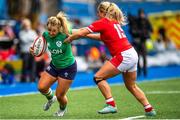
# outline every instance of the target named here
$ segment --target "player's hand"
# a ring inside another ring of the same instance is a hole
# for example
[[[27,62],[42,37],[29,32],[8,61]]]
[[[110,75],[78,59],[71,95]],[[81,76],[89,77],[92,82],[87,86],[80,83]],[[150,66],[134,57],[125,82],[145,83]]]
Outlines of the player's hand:
[[[35,55],[34,54],[34,50],[31,46],[29,49],[29,51],[34,57]]]
[[[101,57],[103,61],[110,61],[110,58],[104,54],[102,54]]]
[[[67,37],[64,41],[64,43],[71,43],[73,40],[70,39],[70,37]]]

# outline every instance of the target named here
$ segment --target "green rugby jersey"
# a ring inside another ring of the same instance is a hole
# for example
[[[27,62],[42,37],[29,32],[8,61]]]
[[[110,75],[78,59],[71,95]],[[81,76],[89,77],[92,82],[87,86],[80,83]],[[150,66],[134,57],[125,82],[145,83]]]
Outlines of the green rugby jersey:
[[[72,52],[71,44],[63,43],[64,39],[65,41],[66,35],[63,33],[58,33],[55,37],[51,37],[48,32],[44,32],[43,35],[43,36],[47,42],[47,46],[49,51],[50,51],[52,60],[52,64],[57,68],[65,68],[73,64],[75,60],[75,59]]]

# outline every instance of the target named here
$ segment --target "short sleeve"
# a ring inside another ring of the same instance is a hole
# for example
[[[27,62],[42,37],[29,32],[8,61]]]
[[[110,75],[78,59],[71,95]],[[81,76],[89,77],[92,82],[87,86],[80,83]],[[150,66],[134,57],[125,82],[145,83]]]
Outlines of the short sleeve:
[[[100,20],[98,20],[94,22],[90,25],[86,28],[91,32],[102,32],[104,28],[105,25],[102,19]]]
[[[42,36],[45,38],[46,41],[48,37],[48,32],[43,32]]]

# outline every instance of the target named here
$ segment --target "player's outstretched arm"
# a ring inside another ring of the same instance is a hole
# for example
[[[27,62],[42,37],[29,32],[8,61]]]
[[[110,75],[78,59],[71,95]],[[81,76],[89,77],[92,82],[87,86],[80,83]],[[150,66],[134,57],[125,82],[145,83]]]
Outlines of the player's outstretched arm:
[[[91,34],[87,34],[86,37],[92,39],[96,40],[101,41],[100,36],[100,34],[98,33],[89,33]]]
[[[87,37],[85,36],[91,32],[87,29],[80,29],[78,30],[72,34],[73,35],[67,36],[69,37],[65,39],[64,42],[65,43],[71,43],[73,40],[78,39],[82,37]]]
[[[98,33],[91,33],[89,34],[88,34],[84,37],[89,38],[95,40],[101,41],[100,36],[100,34]],[[79,28],[81,29],[72,29],[72,34],[78,31],[79,30],[81,31],[82,30],[87,28]]]

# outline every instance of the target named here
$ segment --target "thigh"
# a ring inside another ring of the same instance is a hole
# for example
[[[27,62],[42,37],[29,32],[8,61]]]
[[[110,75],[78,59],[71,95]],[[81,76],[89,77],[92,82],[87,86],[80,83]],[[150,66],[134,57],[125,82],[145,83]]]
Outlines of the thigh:
[[[136,71],[132,71],[134,72],[124,72],[123,75],[124,82],[126,86],[135,85],[136,78],[137,76]]]
[[[48,73],[45,71],[41,74],[41,76],[39,82],[39,87],[44,88],[50,89],[48,88],[50,88],[52,84],[56,82],[57,78],[52,76]]]
[[[104,63],[104,64],[98,71],[95,75],[97,77],[101,77],[105,79],[111,78],[112,77],[118,74],[120,74],[120,72],[114,65],[113,66],[111,62],[107,61]]]
[[[73,81],[73,80],[66,79],[59,77],[58,78],[58,85],[56,89],[56,95],[58,96],[59,95],[64,96],[67,92],[71,85]]]

